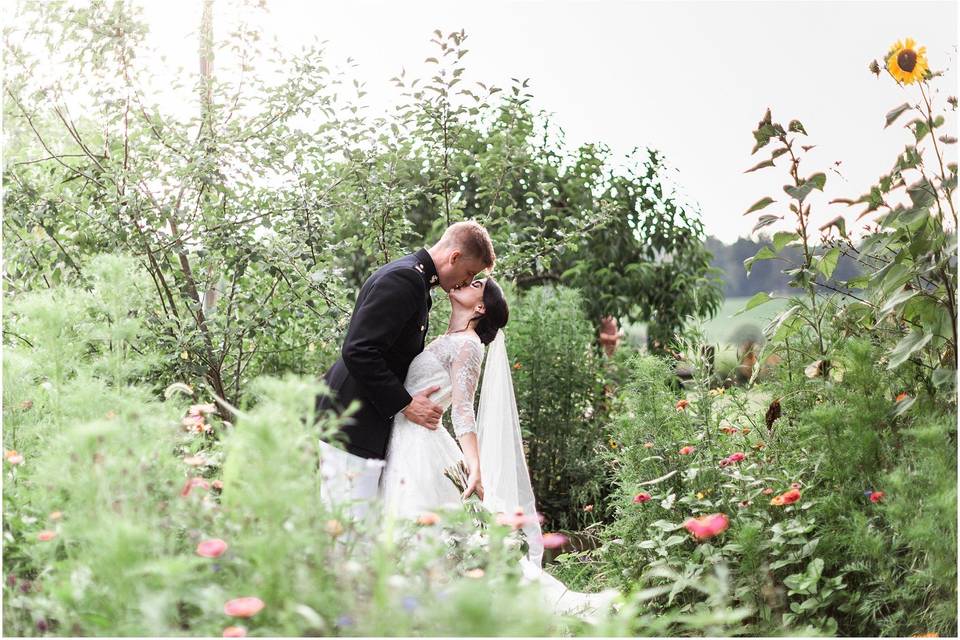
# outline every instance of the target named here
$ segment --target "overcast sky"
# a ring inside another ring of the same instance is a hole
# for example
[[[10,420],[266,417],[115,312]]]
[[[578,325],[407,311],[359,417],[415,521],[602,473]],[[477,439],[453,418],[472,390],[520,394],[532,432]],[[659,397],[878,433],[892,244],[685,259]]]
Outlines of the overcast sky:
[[[433,46],[429,42],[432,30],[467,30],[469,55],[464,59],[472,78],[505,86],[511,77],[530,78],[536,106],[553,113],[571,145],[592,141],[603,142],[622,154],[637,146],[654,146],[666,154],[689,198],[699,204],[708,232],[728,242],[749,233],[756,219],[741,214],[764,195],[780,196],[785,170],[743,174],[762,157],[751,158],[752,130],[768,106],[777,120],[801,119],[816,146],[805,174],[828,169],[837,160],[843,177],[828,172],[827,198],[858,196],[881,174],[887,172],[911,134],[899,128],[883,131],[884,113],[906,100],[920,100],[916,85],[901,89],[884,73],[879,79],[867,71],[868,62],[881,56],[894,41],[910,36],[926,47],[932,69],[948,69],[937,102],[957,93],[957,2],[620,2],[616,1],[468,2],[403,2],[268,0],[264,28],[292,52],[315,38],[327,40],[331,63],[353,57],[359,65],[353,73],[366,82],[372,105],[386,105],[397,96],[388,79],[405,66],[409,72],[422,71]],[[155,35],[152,41],[173,60],[195,69],[199,0],[144,0],[145,14]],[[836,205],[815,210],[815,222],[824,221],[851,210]],[[229,5],[219,0],[214,10],[227,11]],[[947,123],[955,135],[956,118],[951,115]]]

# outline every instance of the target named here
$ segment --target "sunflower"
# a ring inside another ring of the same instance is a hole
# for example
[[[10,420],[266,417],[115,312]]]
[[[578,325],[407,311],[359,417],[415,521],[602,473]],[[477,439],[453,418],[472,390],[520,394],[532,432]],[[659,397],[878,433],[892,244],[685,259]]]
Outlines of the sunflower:
[[[905,44],[898,40],[889,52],[887,60],[887,69],[896,80],[904,84],[910,84],[923,78],[928,69],[928,63],[926,57],[926,47],[915,48],[916,42],[911,38],[907,38]]]

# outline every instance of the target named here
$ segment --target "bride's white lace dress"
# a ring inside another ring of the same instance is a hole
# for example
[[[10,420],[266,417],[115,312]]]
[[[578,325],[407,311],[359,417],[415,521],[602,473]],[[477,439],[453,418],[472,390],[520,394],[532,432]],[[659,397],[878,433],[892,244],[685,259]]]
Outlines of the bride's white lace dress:
[[[443,426],[432,430],[411,422],[402,413],[396,415],[386,457],[386,466],[379,486],[386,511],[398,517],[415,518],[426,512],[461,503],[460,492],[444,474],[444,470],[454,467],[464,458],[458,444]],[[476,430],[474,399],[484,357],[484,346],[473,331],[441,335],[430,343],[411,363],[404,386],[411,395],[433,386],[441,387],[429,398],[445,411],[450,408],[453,428],[457,437]],[[591,618],[604,609],[617,594],[611,590],[594,594],[573,592],[546,572],[536,563],[525,558],[520,561],[526,580],[539,583],[546,599],[557,613],[578,613]]]

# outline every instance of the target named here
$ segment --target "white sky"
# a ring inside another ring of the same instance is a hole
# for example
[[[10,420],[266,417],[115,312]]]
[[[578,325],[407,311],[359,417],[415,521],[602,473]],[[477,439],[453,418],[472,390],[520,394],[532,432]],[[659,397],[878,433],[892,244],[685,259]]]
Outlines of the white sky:
[[[353,73],[366,85],[372,105],[385,107],[398,96],[389,79],[403,67],[416,74],[426,70],[425,57],[434,55],[431,30],[467,30],[469,53],[464,59],[470,78],[508,87],[511,77],[530,78],[535,106],[550,111],[572,145],[590,141],[604,142],[622,154],[637,146],[653,146],[665,152],[689,198],[700,205],[707,232],[729,242],[750,232],[756,217],[741,214],[764,194],[780,199],[787,172],[780,167],[746,175],[743,171],[769,155],[769,146],[751,158],[752,131],[768,105],[784,126],[792,117],[802,120],[816,149],[804,174],[827,170],[838,159],[846,182],[828,171],[827,198],[860,196],[879,175],[887,172],[912,134],[896,126],[884,132],[884,113],[906,100],[920,100],[916,85],[901,89],[885,73],[878,79],[866,70],[870,61],[881,56],[894,41],[910,36],[926,47],[932,69],[950,69],[940,83],[939,103],[956,94],[957,2],[647,2],[597,1],[459,2],[266,0],[265,31],[292,53],[313,39],[328,40],[329,63],[337,64],[352,56],[358,65]],[[195,71],[200,0],[143,0],[153,42],[170,61]],[[814,206],[815,224],[844,213],[852,225],[853,208]],[[956,135],[956,117],[949,115],[947,132]],[[215,12],[230,11],[226,1],[216,0]],[[216,13],[215,23],[223,25],[228,17]],[[951,161],[956,161],[956,145],[951,145]]]

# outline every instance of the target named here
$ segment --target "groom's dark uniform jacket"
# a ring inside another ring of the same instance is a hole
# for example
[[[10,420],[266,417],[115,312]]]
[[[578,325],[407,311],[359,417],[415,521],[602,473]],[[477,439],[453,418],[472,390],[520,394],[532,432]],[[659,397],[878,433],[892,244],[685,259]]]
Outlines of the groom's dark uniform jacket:
[[[361,288],[339,358],[323,378],[334,396],[332,400],[322,395],[317,398],[317,410],[332,408],[341,412],[355,399],[361,401],[361,408],[351,418],[351,423],[343,427],[347,452],[366,458],[384,458],[395,415],[413,400],[403,385],[410,363],[423,349],[428,327],[428,317],[432,302],[429,289],[439,281],[436,269],[427,249],[420,250],[383,266],[368,278]]]

